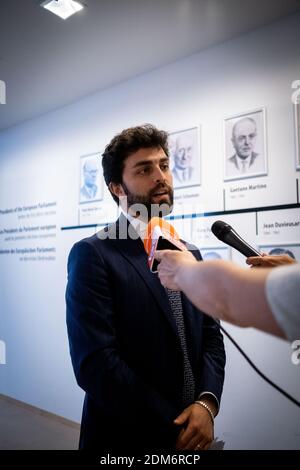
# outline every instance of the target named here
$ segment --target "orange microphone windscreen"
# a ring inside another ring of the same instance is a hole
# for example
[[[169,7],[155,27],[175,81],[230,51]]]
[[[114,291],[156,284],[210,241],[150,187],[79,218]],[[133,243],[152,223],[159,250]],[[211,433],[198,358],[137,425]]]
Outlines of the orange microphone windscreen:
[[[181,242],[178,234],[173,226],[163,219],[158,217],[153,217],[148,224],[144,241],[144,246],[145,250],[148,255],[148,262],[150,269],[154,272],[156,272],[157,261],[154,258],[154,254],[156,250],[163,249],[174,249],[184,251],[188,248]],[[155,266],[155,269],[152,267]]]
[[[170,237],[175,240],[180,240],[179,236],[174,227],[169,223],[163,219],[159,217],[153,217],[149,222],[147,226],[146,237],[145,235],[144,242],[144,247],[147,254],[149,254],[151,250],[151,247],[154,231],[158,227],[160,230],[162,235],[167,237],[168,238]]]

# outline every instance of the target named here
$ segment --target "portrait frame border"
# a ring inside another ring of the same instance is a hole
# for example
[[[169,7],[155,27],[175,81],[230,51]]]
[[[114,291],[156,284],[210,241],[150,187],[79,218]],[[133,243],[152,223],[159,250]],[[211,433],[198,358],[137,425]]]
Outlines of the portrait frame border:
[[[81,155],[79,159],[79,198],[78,203],[79,205],[86,204],[93,204],[94,202],[98,202],[103,201],[104,193],[104,185],[103,176],[102,174],[101,182],[100,197],[96,199],[94,199],[87,201],[81,201],[80,198],[81,179],[82,161],[82,160],[87,158],[99,155],[98,156],[101,162],[102,156],[102,151],[97,151],[99,152],[95,152],[87,154]]]
[[[267,138],[267,113],[266,106],[263,106],[256,108],[232,115],[224,116],[223,120],[223,182],[232,181],[247,179],[264,176],[268,176],[268,157],[267,153],[268,149]],[[263,120],[263,136],[264,142],[263,146],[264,154],[264,164],[265,170],[261,172],[257,173],[251,173],[244,175],[226,176],[226,121],[233,119],[245,117],[258,112],[262,112]]]
[[[175,134],[178,134],[183,132],[190,131],[196,129],[197,131],[197,135],[198,143],[197,148],[199,159],[199,182],[191,184],[186,185],[176,186],[174,182],[174,176],[173,179],[173,188],[174,190],[178,190],[197,187],[200,187],[202,183],[202,144],[201,140],[202,130],[202,126],[201,124],[197,124],[195,125],[191,125],[185,128],[179,128],[179,129],[168,132],[168,136]],[[172,168],[171,170],[172,175],[173,177]]]

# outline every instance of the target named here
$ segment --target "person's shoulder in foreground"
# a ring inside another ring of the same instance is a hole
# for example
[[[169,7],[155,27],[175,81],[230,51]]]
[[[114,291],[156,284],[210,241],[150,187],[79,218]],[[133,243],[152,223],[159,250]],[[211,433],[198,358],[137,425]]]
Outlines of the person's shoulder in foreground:
[[[289,266],[282,266],[272,270],[269,274],[266,281],[266,294],[269,305],[276,320],[284,332],[288,340],[292,341],[296,339],[300,339],[300,264],[296,263]]]

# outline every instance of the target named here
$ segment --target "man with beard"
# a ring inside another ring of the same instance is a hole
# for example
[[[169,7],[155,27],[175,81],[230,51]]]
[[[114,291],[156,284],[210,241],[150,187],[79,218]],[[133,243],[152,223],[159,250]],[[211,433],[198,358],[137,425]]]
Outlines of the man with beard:
[[[81,427],[80,448],[108,452],[134,452],[208,449],[213,439],[213,420],[218,411],[224,378],[225,355],[222,336],[216,323],[198,310],[180,293],[163,288],[156,274],[149,271],[143,241],[146,225],[155,208],[165,215],[171,211],[173,202],[172,176],[170,172],[166,133],[149,124],[127,129],[115,136],[105,149],[102,161],[105,181],[114,199],[122,207],[118,221],[97,234],[74,245],[69,256],[68,268],[67,305],[67,322],[71,357],[78,385],[86,392]],[[201,259],[199,251],[194,250],[195,259]]]

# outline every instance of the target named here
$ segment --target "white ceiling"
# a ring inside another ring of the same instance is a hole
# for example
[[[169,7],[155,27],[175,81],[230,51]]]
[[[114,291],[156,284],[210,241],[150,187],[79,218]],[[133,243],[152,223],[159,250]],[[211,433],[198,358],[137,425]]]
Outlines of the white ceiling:
[[[64,21],[40,7],[38,0],[0,0],[0,79],[6,81],[7,93],[7,105],[0,105],[0,129],[4,129],[72,102],[90,94],[194,53],[242,34],[300,10],[300,0],[261,0],[257,2],[250,0],[84,0],[86,9]]]

